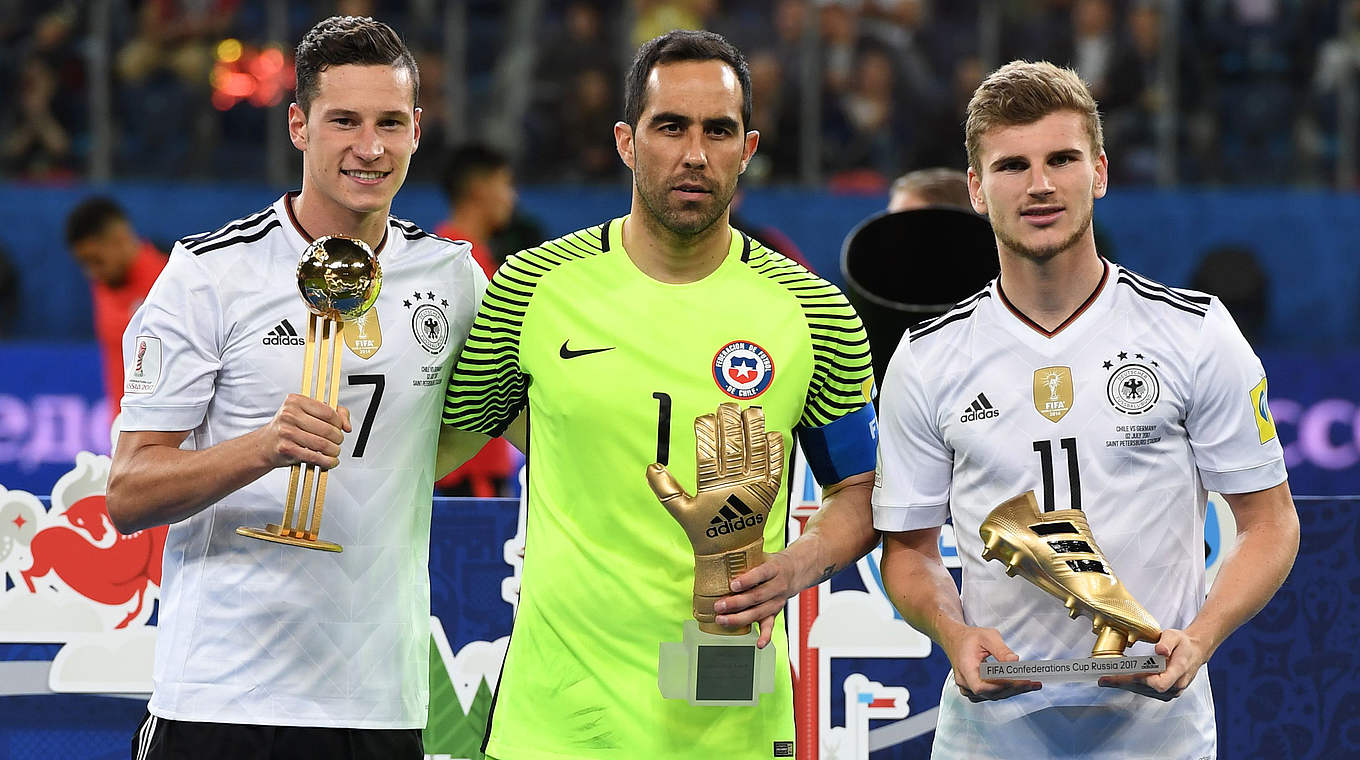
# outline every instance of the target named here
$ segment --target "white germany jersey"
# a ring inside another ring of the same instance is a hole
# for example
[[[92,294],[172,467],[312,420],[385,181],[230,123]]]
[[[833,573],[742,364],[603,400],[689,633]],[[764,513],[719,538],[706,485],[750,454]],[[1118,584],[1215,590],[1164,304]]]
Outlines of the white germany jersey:
[[[391,218],[378,253],[384,276],[379,297],[363,323],[348,324],[339,399],[350,410],[353,431],[345,436],[339,465],[329,476],[320,536],[343,545],[339,554],[292,547],[239,536],[236,527],[280,523],[290,468],[278,468],[170,529],[166,545],[151,713],[168,719],[256,724],[392,729],[425,726],[428,700],[429,530],[439,418],[448,375],[466,337],[486,282],[467,245],[431,236],[410,223]],[[290,195],[213,233],[183,239],[174,246],[169,263],[125,332],[126,381],[121,430],[191,431],[184,448],[203,449],[258,429],[268,423],[288,393],[300,392],[308,312],[297,290],[295,268],[309,241],[292,216]]]
[[[1043,510],[1081,508],[1116,575],[1164,628],[1182,629],[1192,621],[1206,596],[1204,534],[1206,489],[1238,494],[1273,487],[1286,479],[1282,451],[1266,406],[1265,371],[1218,299],[1164,286],[1109,263],[1100,287],[1073,317],[1049,334],[1012,308],[996,282],[950,311],[909,331],[893,356],[882,390],[879,470],[873,498],[874,525],[887,532],[939,526],[952,516],[962,568],[962,602],[968,624],[995,628],[1022,660],[1088,657],[1095,640],[1089,619],[1070,620],[1062,603],[1022,578],[1006,577],[1002,563],[983,561],[978,525],[997,504],[1032,489]],[[1214,723],[1207,671],[1202,671],[1184,695],[1167,703],[1091,684],[1045,683],[1043,690],[976,706],[961,697],[950,678],[945,687],[936,749],[992,725],[1003,742],[1019,741],[1019,731],[1001,725],[1048,706],[1111,707],[1114,723],[1100,722],[1100,740],[1077,725],[1071,730],[1092,739],[1080,756],[1196,758],[1214,754]],[[1057,747],[1040,745],[1033,756],[1057,756]],[[1151,644],[1139,643],[1128,654],[1150,653]]]

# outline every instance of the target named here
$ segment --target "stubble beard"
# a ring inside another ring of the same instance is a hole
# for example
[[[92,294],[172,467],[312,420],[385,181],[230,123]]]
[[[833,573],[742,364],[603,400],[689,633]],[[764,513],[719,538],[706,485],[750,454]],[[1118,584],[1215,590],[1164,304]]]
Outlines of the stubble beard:
[[[1093,219],[1093,204],[1085,209],[1084,217],[1072,234],[1059,243],[1049,246],[1035,247],[1027,246],[1016,237],[999,228],[995,228],[995,234],[1002,245],[1008,250],[1023,258],[1036,262],[1045,262],[1076,245],[1091,227]]]
[[[638,194],[651,217],[670,233],[680,238],[694,238],[711,229],[727,209],[735,192],[735,183],[729,188],[715,187],[707,204],[700,202],[683,202],[676,204],[668,203],[669,185],[658,189],[646,187],[638,178],[639,172],[635,172],[635,184]]]

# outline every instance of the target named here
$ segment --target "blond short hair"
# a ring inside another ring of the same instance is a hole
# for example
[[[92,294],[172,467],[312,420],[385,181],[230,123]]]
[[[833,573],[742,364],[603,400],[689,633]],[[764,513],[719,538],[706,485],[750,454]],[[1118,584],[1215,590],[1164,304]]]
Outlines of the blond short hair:
[[[992,72],[979,86],[968,103],[965,130],[965,143],[969,165],[976,172],[981,172],[980,159],[982,135],[995,128],[1031,124],[1054,112],[1065,110],[1076,112],[1083,117],[1091,143],[1093,157],[1103,149],[1103,133],[1098,107],[1088,86],[1074,70],[1045,62],[1013,61]]]

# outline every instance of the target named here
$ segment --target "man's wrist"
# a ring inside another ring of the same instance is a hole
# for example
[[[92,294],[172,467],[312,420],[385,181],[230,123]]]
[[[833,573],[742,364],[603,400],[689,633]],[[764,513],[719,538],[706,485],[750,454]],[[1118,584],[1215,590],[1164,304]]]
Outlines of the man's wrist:
[[[834,565],[828,565],[822,556],[820,549],[822,538],[815,533],[806,533],[779,553],[792,562],[796,581],[793,589],[795,593],[814,587],[828,579],[837,571]]]

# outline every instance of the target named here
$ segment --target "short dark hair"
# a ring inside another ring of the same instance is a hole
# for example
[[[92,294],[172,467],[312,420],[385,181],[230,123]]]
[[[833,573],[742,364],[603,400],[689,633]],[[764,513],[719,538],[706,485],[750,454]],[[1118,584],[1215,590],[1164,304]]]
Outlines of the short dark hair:
[[[448,157],[440,181],[441,187],[449,198],[455,201],[464,195],[472,181],[482,176],[510,167],[511,163],[507,154],[488,145],[477,143],[468,143],[455,148]]]
[[[675,30],[644,43],[637,52],[625,81],[624,121],[635,129],[645,107],[646,82],[654,66],[676,62],[718,60],[730,66],[736,74],[742,90],[742,125],[744,130],[750,125],[752,105],[750,68],[744,55],[721,35],[707,31]]]
[[[121,206],[107,196],[93,196],[83,201],[74,208],[66,218],[65,236],[68,247],[103,233],[111,223],[118,221],[127,221],[127,216]]]
[[[367,17],[333,16],[319,22],[309,30],[298,45],[295,52],[296,87],[295,98],[305,115],[309,115],[310,104],[318,91],[319,74],[330,67],[350,64],[367,65],[390,65],[408,70],[411,74],[413,106],[418,103],[419,87],[419,71],[413,55],[394,30],[386,24]]]

